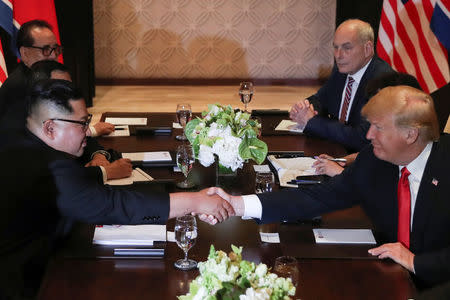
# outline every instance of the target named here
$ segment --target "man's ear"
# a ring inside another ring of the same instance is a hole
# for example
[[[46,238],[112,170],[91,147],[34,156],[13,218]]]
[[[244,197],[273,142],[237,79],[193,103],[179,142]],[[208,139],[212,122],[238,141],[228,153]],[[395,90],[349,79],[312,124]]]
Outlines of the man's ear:
[[[28,66],[27,53],[28,49],[27,48],[22,46],[22,47],[19,48],[19,52],[21,57],[22,62],[26,65]]]
[[[407,128],[405,134],[406,141],[408,144],[412,144],[416,142],[418,140],[419,134],[419,130],[420,129],[411,127],[412,128]]]
[[[374,52],[374,45],[372,41],[367,41],[364,45],[364,52],[366,57],[369,57],[373,56]]]
[[[51,120],[46,120],[43,125],[43,135],[52,140],[55,138],[55,129],[56,131],[55,123]]]

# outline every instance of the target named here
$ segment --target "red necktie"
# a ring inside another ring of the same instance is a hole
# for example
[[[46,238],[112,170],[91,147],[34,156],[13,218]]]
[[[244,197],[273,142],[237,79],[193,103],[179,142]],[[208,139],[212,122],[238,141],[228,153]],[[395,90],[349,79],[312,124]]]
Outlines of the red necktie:
[[[398,189],[397,193],[398,199],[398,242],[402,243],[406,247],[409,249],[410,243],[410,226],[411,204],[411,199],[409,183],[408,177],[410,174],[406,167],[403,167],[401,171],[401,175],[400,179],[398,183]]]
[[[341,113],[339,118],[339,122],[344,123],[345,123],[348,109],[349,107],[350,102],[352,93],[352,85],[354,81],[354,79],[353,78],[349,76],[345,92],[344,101],[342,106]]]

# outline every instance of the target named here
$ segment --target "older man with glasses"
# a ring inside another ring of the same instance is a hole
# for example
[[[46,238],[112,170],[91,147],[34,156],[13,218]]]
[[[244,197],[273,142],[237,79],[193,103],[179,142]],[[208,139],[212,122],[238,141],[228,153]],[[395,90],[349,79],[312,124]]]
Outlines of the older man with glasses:
[[[32,72],[31,68],[34,63],[46,60],[56,61],[63,51],[63,47],[59,45],[50,25],[46,21],[40,20],[33,20],[23,24],[18,32],[16,44],[21,56],[21,62],[4,83],[0,89],[0,129],[4,134],[11,131],[24,131],[25,125],[27,100],[28,92],[32,83]],[[92,166],[98,166],[107,167],[110,163],[111,155],[93,139],[89,137],[87,141],[88,146],[83,157],[79,159],[80,163]],[[103,129],[107,129],[107,134],[115,129],[112,124],[101,122],[100,126],[95,125],[97,130],[90,129],[91,132],[95,132],[103,134]],[[117,175],[112,177],[108,176],[109,179],[126,177],[132,174],[128,165],[124,165],[122,170],[116,170]]]

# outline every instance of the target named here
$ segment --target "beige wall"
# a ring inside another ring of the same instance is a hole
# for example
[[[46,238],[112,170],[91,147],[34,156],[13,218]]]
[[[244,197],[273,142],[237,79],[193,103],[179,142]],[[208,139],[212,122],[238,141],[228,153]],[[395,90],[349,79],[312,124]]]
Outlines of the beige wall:
[[[335,23],[336,0],[94,0],[94,29],[96,78],[243,78],[314,79],[328,72],[332,65],[332,41]]]

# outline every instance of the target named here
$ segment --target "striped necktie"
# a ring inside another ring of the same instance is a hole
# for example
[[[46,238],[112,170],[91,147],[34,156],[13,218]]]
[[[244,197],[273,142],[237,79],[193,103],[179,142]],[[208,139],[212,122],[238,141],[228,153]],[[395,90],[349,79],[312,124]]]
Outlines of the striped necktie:
[[[344,123],[346,122],[346,118],[349,107],[350,102],[352,93],[352,86],[354,82],[354,80],[353,78],[349,76],[348,79],[347,85],[345,91],[344,102],[342,106],[341,113],[339,118],[339,122]]]

